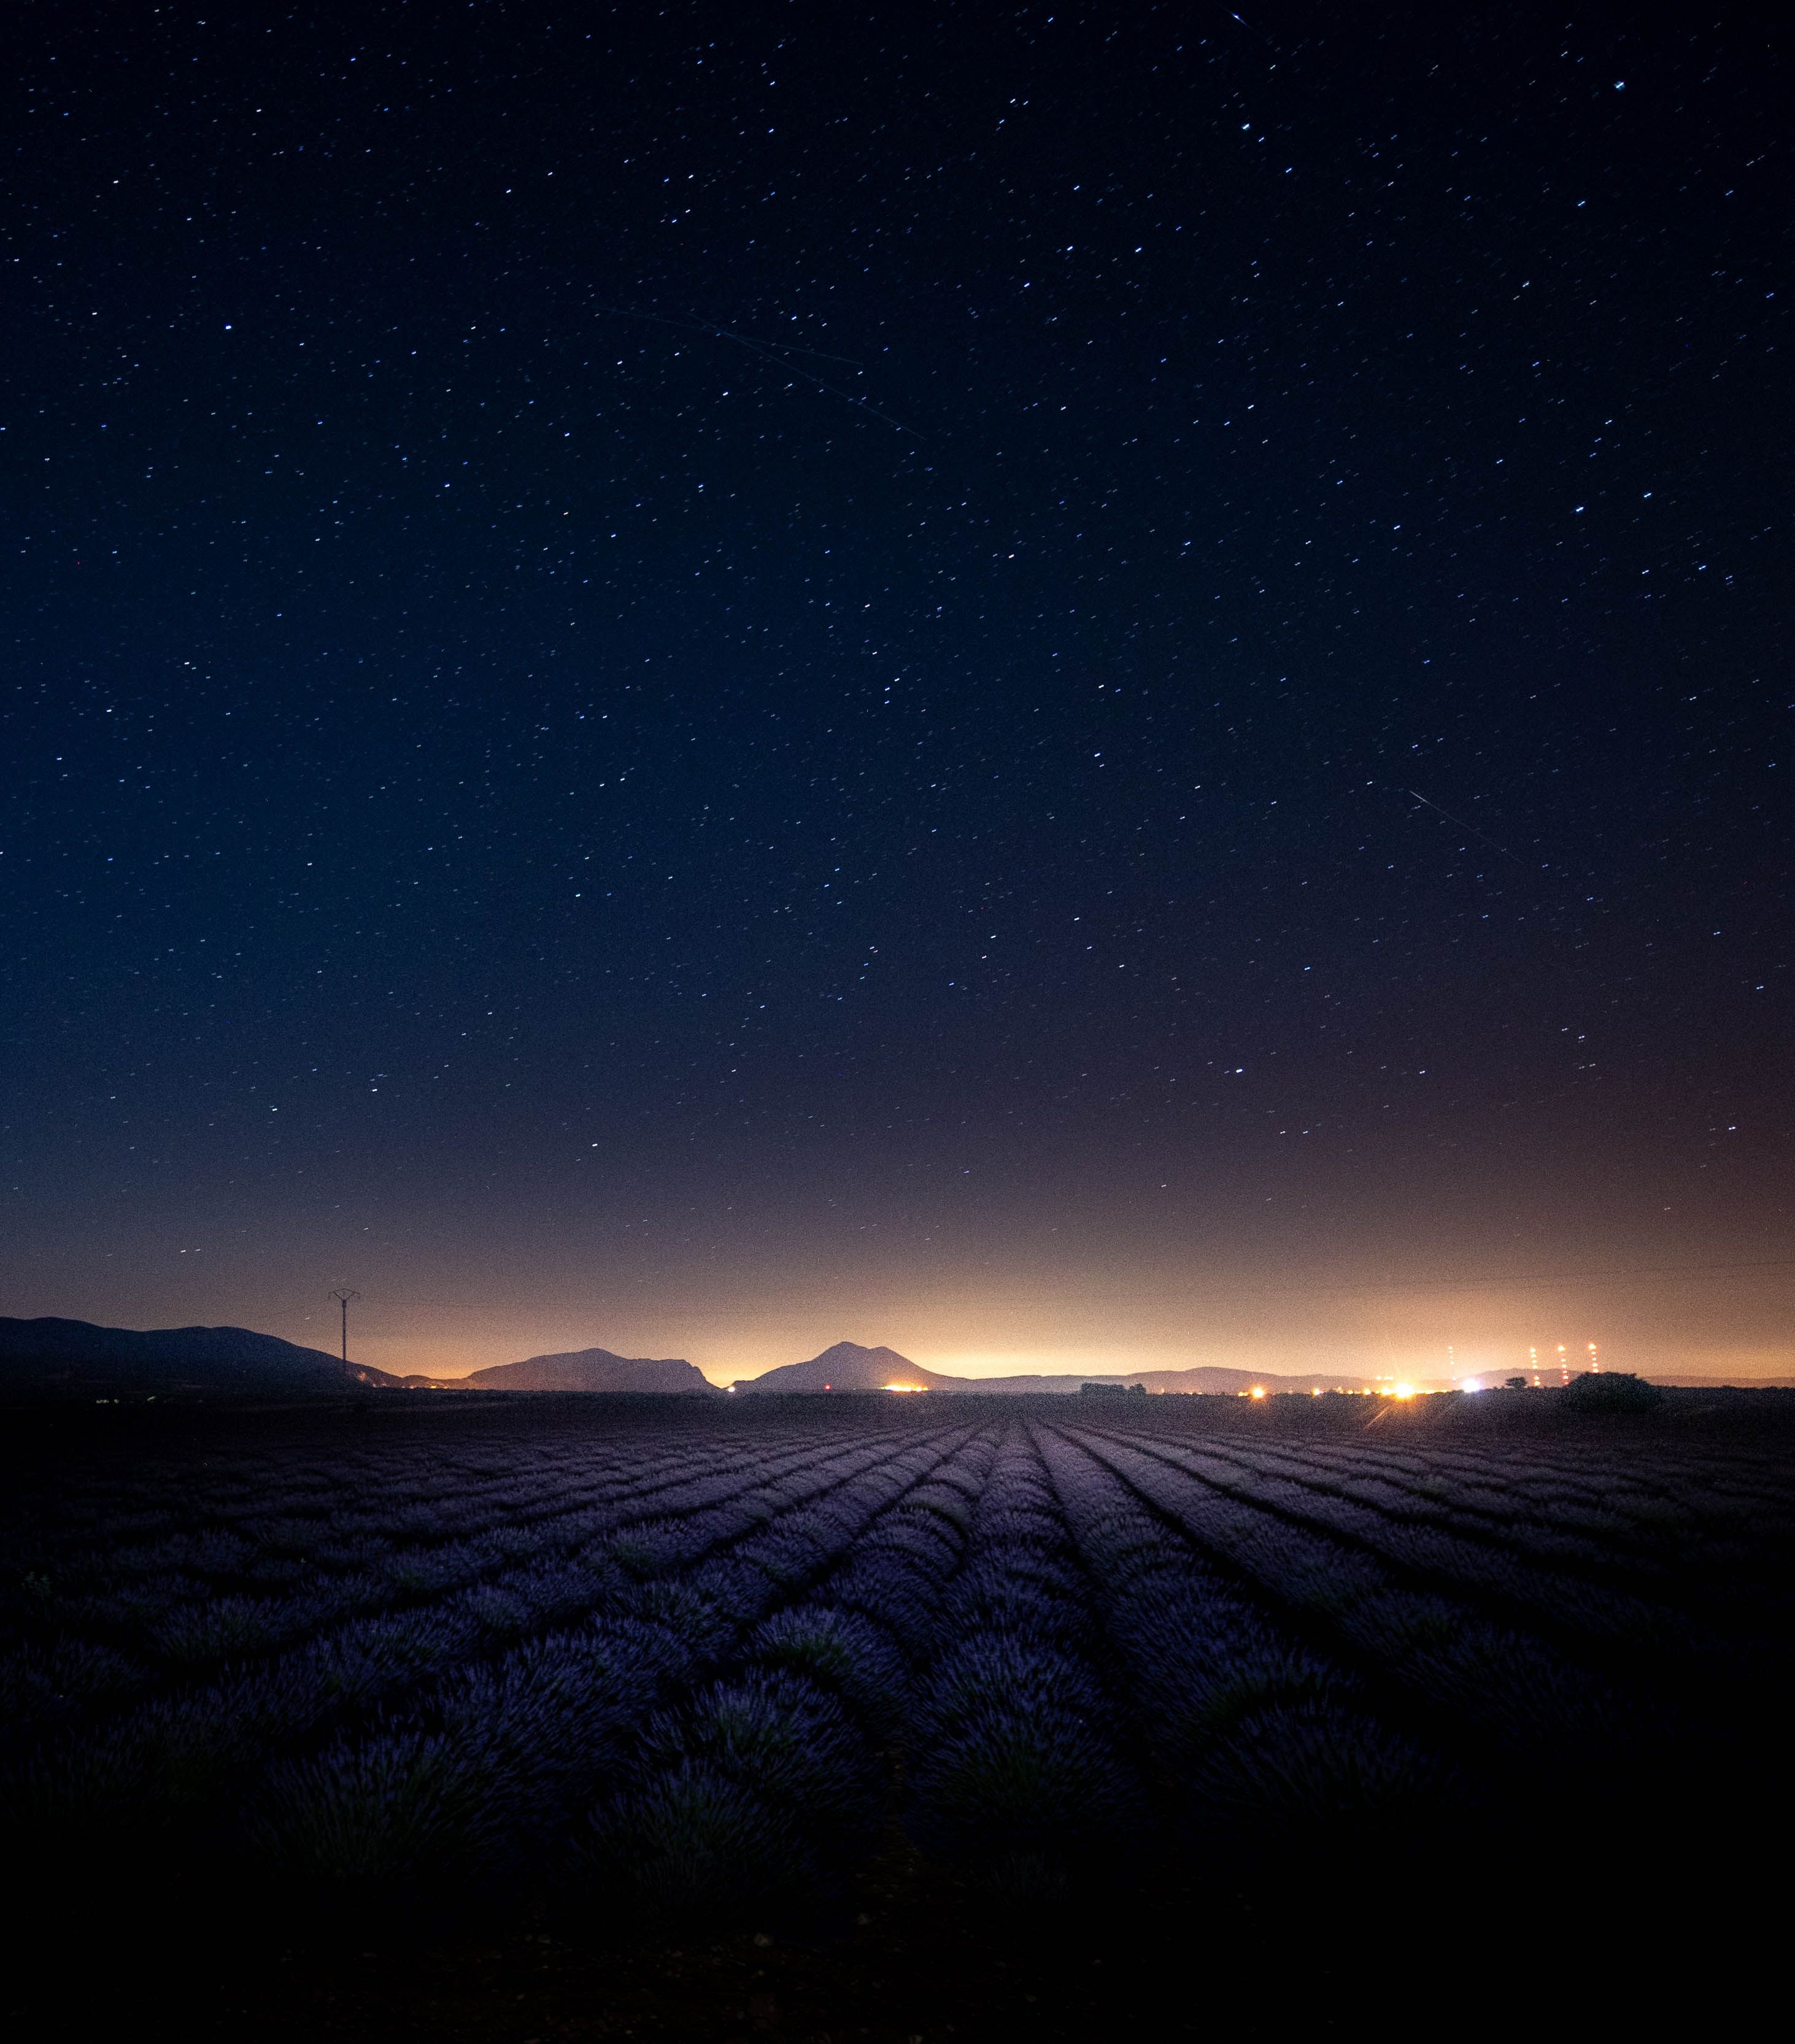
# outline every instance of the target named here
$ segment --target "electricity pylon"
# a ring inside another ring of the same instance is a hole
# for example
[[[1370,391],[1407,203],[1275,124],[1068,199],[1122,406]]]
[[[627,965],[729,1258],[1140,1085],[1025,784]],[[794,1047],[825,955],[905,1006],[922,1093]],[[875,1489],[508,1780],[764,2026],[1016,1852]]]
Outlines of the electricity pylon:
[[[341,1354],[345,1379],[349,1377],[347,1350],[347,1310],[348,1303],[361,1297],[359,1291],[347,1288],[340,1288],[332,1291],[328,1295],[339,1302],[341,1313]]]

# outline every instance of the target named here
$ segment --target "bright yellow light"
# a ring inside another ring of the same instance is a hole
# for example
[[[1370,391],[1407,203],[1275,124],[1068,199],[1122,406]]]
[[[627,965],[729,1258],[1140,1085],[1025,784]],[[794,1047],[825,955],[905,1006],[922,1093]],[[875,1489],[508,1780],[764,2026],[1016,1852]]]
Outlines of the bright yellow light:
[[[1416,1395],[1413,1386],[1406,1383],[1398,1382],[1393,1388],[1393,1395],[1399,1399],[1409,1399]]]
[[[889,1392],[907,1393],[924,1393],[928,1388],[925,1385],[891,1383],[884,1387]]]
[[[1253,1399],[1263,1399],[1267,1395],[1263,1387],[1255,1386],[1251,1391],[1250,1395]]]
[[[1323,1395],[1323,1392],[1319,1389],[1313,1389],[1313,1396],[1318,1397]]]

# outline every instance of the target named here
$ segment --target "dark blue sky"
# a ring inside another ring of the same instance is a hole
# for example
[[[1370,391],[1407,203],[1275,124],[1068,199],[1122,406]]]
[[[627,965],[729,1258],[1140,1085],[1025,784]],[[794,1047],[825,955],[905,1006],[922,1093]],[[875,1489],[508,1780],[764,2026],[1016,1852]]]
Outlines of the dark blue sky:
[[[1512,9],[1496,25],[1327,10],[628,8],[360,6],[271,10],[24,8],[7,124],[4,808],[6,1285],[15,1309],[134,1321],[238,1320],[322,1339],[325,1286],[362,1286],[369,1361],[490,1361],[577,1339],[752,1362],[849,1334],[932,1356],[1114,1351],[1520,1339],[1509,1278],[1777,1258],[1789,1213],[1789,44],[1759,10],[1674,31]],[[1559,1293],[1526,1325],[1781,1354],[1787,1270]],[[1424,1289],[1489,1279],[1476,1312]]]

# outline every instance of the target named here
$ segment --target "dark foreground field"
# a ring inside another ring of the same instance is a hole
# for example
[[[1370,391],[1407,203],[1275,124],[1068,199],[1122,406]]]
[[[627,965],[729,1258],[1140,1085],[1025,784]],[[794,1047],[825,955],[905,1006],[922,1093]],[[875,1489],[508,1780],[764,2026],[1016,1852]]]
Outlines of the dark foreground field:
[[[1407,2035],[1690,2011],[1716,2019],[1771,1950],[1786,1822],[1795,1397],[1682,1395],[1651,1414],[1578,1416],[1536,1393],[1435,1401],[933,1400],[362,1400],[302,1410],[61,1408],[9,1419],[0,1677],[6,1861],[15,1882],[5,2004],[35,2030],[177,2019],[192,2036],[344,2038],[1090,2037],[1385,2028]]]

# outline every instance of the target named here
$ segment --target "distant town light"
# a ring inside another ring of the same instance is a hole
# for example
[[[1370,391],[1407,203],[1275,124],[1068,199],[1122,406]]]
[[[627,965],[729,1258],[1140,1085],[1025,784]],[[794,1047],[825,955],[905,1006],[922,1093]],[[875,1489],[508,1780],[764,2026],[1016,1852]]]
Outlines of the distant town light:
[[[884,1388],[889,1392],[924,1393],[928,1387],[924,1385],[897,1383],[889,1383]]]
[[[1263,1399],[1267,1395],[1263,1387],[1255,1386],[1251,1390],[1250,1396],[1255,1399]]]
[[[1480,1392],[1484,1387],[1480,1379],[1470,1378],[1464,1381],[1460,1388],[1465,1391],[1473,1393]]]

